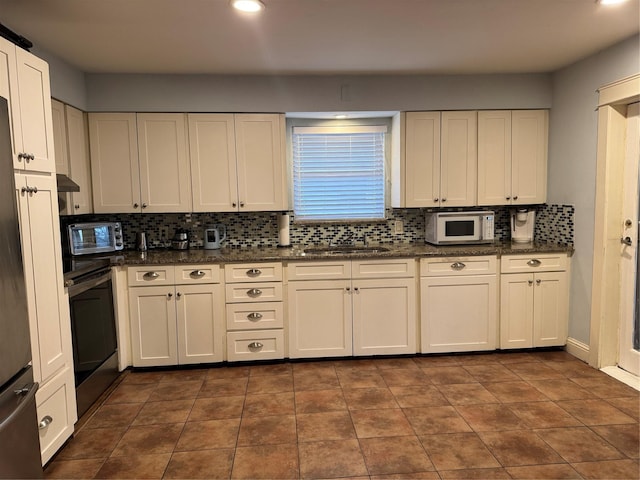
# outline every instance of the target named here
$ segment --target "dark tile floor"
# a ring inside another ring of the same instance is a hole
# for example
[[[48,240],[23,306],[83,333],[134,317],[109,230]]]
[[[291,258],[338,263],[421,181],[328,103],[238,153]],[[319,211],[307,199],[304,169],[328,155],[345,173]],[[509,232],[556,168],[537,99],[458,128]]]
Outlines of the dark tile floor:
[[[640,479],[639,442],[640,393],[588,366],[562,351],[527,353],[500,353],[427,357],[323,361],[169,371],[125,372],[116,388],[78,424],[75,435],[44,471],[47,478],[234,478],[394,478],[419,479],[513,478]]]

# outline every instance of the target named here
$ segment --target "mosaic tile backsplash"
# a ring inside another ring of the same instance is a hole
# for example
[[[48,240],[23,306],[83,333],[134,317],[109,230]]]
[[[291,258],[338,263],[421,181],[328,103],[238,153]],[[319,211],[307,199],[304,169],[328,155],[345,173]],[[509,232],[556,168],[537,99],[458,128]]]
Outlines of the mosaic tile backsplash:
[[[227,238],[222,246],[233,248],[250,247],[274,247],[278,245],[278,233],[277,218],[282,212],[243,212],[239,213],[143,214],[95,214],[60,217],[63,229],[68,223],[103,221],[120,221],[124,231],[125,249],[134,249],[137,231],[146,231],[149,248],[166,248],[176,229],[185,228],[191,232],[191,248],[203,247],[203,229],[221,223],[227,227]],[[323,245],[340,242],[352,238],[357,244],[400,243],[424,243],[424,213],[430,209],[389,209],[385,220],[371,223],[319,224],[296,223],[291,211],[290,236],[292,245]],[[535,240],[573,246],[575,208],[570,205],[537,205],[536,209]],[[498,206],[494,207],[449,209],[446,211],[465,210],[493,210],[495,214],[495,235],[497,240],[508,240],[510,236],[510,226],[509,207]],[[403,234],[394,234],[395,220],[403,221]]]

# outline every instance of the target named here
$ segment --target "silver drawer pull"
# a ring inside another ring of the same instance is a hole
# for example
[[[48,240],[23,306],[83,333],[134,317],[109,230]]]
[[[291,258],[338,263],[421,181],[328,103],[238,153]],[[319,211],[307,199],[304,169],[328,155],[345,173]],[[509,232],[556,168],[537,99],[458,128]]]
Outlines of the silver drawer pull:
[[[44,429],[50,425],[53,421],[53,419],[51,416],[47,415],[39,422],[39,429]]]
[[[464,263],[460,262],[454,262],[451,266],[452,269],[459,271],[465,268],[466,266]]]
[[[246,274],[250,277],[255,277],[260,276],[262,272],[261,271],[260,269],[253,268],[248,270],[247,270]]]
[[[247,319],[251,321],[257,321],[263,318],[263,314],[257,312],[253,312],[247,315]]]
[[[249,349],[256,350],[262,349],[264,345],[262,343],[253,341],[255,342],[251,342],[248,346]]]
[[[150,272],[148,272],[143,275],[143,278],[148,279],[155,279],[159,277],[160,276],[158,272],[152,271]]]
[[[205,272],[201,270],[195,270],[190,273],[190,276],[197,278],[200,278],[204,276],[205,274]]]
[[[542,262],[540,260],[536,259],[532,259],[528,261],[527,264],[528,265],[532,267],[536,267],[540,266]]]
[[[253,288],[246,292],[248,296],[253,297],[257,297],[261,295],[262,293],[263,292],[259,289]]]

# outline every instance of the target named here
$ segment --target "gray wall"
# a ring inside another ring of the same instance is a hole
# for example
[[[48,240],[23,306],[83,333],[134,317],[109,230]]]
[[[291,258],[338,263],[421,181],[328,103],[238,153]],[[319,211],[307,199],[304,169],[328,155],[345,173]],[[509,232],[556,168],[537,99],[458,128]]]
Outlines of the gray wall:
[[[45,50],[34,47],[32,53],[48,62],[50,73],[51,96],[63,102],[71,105],[81,110],[87,111],[87,93],[85,79],[85,74],[58,57]]]
[[[87,74],[88,110],[94,111],[227,112],[293,112],[410,110],[441,109],[549,108],[551,104],[551,76],[546,74],[516,75],[420,76],[287,76],[279,77],[257,76],[171,75],[123,75]]]
[[[575,204],[575,254],[572,261],[571,294],[569,336],[587,344],[589,343],[592,270],[593,259],[596,164],[597,126],[597,89],[605,84],[640,72],[640,38],[635,36],[608,49],[565,68],[553,74],[553,104],[550,118],[548,203]]]

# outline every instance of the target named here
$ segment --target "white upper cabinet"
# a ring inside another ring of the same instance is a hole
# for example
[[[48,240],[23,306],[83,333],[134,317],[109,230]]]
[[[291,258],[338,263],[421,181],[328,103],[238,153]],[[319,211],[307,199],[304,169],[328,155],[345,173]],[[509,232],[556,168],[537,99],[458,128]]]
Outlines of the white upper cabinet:
[[[439,201],[440,161],[440,112],[407,112],[405,126],[405,168],[404,172],[405,184],[405,208],[414,207],[437,206]]]
[[[236,157],[234,114],[188,114],[188,121],[190,152],[192,194],[194,212],[237,211],[238,199]]]
[[[279,114],[188,114],[193,200],[193,211],[198,212],[221,211],[270,211],[287,209],[286,172],[284,149],[284,116]]]
[[[79,185],[81,191],[71,193],[71,207],[68,213],[79,214],[93,213],[91,174],[89,153],[87,119],[87,114],[69,105],[65,105],[66,133],[69,162],[69,174],[72,180]]]
[[[136,127],[136,115],[132,113],[89,113],[89,122],[90,150],[94,209],[95,213],[132,213],[140,211],[140,185],[137,136]]]
[[[405,200],[405,207],[471,206],[475,204],[476,194],[477,142],[477,113],[473,111],[461,111],[459,112],[407,112],[405,122],[405,158],[404,162]]]
[[[66,129],[65,111],[64,104],[56,100],[52,99],[51,101],[52,117],[52,128],[53,130],[56,173],[68,175],[69,173],[69,162]]]
[[[49,69],[46,62],[5,40],[0,38],[0,95],[8,99],[11,118],[10,124],[12,137],[14,169],[45,172],[55,172],[55,159],[49,78]]]
[[[478,111],[478,205],[516,205],[544,203],[546,199],[548,127],[548,110],[521,110],[517,111]]]
[[[191,193],[186,131],[186,118],[184,114],[144,114],[116,113],[94,113],[89,115],[91,162],[94,208],[95,213],[172,212],[191,212]]]
[[[147,114],[137,114],[137,124],[140,170],[140,187],[143,212],[153,213],[174,212],[191,212],[191,193],[189,160],[187,147],[186,114],[147,113]]]

